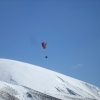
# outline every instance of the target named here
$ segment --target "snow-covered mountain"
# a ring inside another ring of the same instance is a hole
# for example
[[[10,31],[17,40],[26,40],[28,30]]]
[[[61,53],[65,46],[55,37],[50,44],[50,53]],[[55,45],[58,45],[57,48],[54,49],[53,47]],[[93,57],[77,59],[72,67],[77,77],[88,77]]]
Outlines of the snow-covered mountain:
[[[75,79],[59,73],[46,69],[41,67],[26,63],[23,62],[6,59],[0,59],[0,100],[100,100],[100,88],[97,87],[88,83]],[[10,97],[10,96],[15,99],[4,99],[9,97]]]

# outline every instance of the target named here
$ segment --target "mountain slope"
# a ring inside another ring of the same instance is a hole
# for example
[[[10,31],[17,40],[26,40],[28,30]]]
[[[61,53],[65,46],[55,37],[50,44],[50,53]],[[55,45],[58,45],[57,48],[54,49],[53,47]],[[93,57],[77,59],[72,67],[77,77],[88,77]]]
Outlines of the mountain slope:
[[[0,81],[0,100],[61,100],[57,98],[55,98],[53,97],[42,93],[37,91],[24,86],[14,85],[3,82]]]
[[[100,88],[97,87],[82,81],[69,77],[64,75],[47,69],[37,66],[21,62],[12,60],[4,59],[0,59],[0,81],[6,82],[15,85],[20,85],[25,86],[29,88],[33,89],[46,94],[56,97],[63,100],[67,100],[69,98],[70,98],[69,100],[71,100],[71,98],[73,98],[77,100],[79,99],[88,100],[98,99],[99,100],[100,96]]]

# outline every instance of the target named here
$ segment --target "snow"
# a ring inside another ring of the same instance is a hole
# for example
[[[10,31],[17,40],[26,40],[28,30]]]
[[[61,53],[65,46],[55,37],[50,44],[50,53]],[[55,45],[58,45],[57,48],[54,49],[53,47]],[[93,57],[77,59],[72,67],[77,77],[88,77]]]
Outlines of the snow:
[[[14,88],[17,86],[25,86],[30,88],[41,92],[44,93],[48,94],[55,97],[59,97],[59,98],[64,100],[67,95],[67,97],[78,98],[86,98],[97,99],[99,100],[100,96],[100,88],[97,87],[90,84],[77,79],[72,78],[68,76],[61,74],[57,72],[52,71],[38,66],[30,64],[23,62],[12,60],[6,59],[2,59],[1,57],[0,62],[0,81],[6,82],[14,85],[13,89]],[[19,89],[18,87],[16,88],[19,92],[19,90],[24,93],[25,91],[25,89],[21,88]],[[0,85],[0,89],[2,87],[1,83]]]

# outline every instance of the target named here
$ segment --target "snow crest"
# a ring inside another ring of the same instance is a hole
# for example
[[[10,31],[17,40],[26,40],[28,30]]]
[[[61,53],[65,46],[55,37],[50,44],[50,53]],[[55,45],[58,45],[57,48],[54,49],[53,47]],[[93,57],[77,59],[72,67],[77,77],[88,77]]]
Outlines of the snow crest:
[[[75,100],[73,99],[80,100],[99,100],[100,96],[100,88],[97,87],[88,83],[81,81],[77,79],[72,78],[62,74],[46,69],[41,67],[26,63],[18,61],[5,59],[0,59],[0,81],[6,82],[13,85],[18,86],[24,86],[29,88],[54,97],[63,100],[67,100],[65,99],[71,100]],[[28,92],[27,91],[27,96],[31,98],[33,96]]]

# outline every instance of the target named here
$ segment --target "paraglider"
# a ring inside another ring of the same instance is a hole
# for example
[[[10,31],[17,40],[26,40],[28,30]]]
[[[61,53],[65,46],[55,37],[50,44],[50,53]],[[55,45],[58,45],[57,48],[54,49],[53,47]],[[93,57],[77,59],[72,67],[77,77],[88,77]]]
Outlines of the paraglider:
[[[42,48],[45,49],[46,49],[46,47],[47,43],[45,42],[40,43],[42,44]],[[45,58],[48,58],[46,55]]]
[[[45,58],[48,58],[46,55]]]

